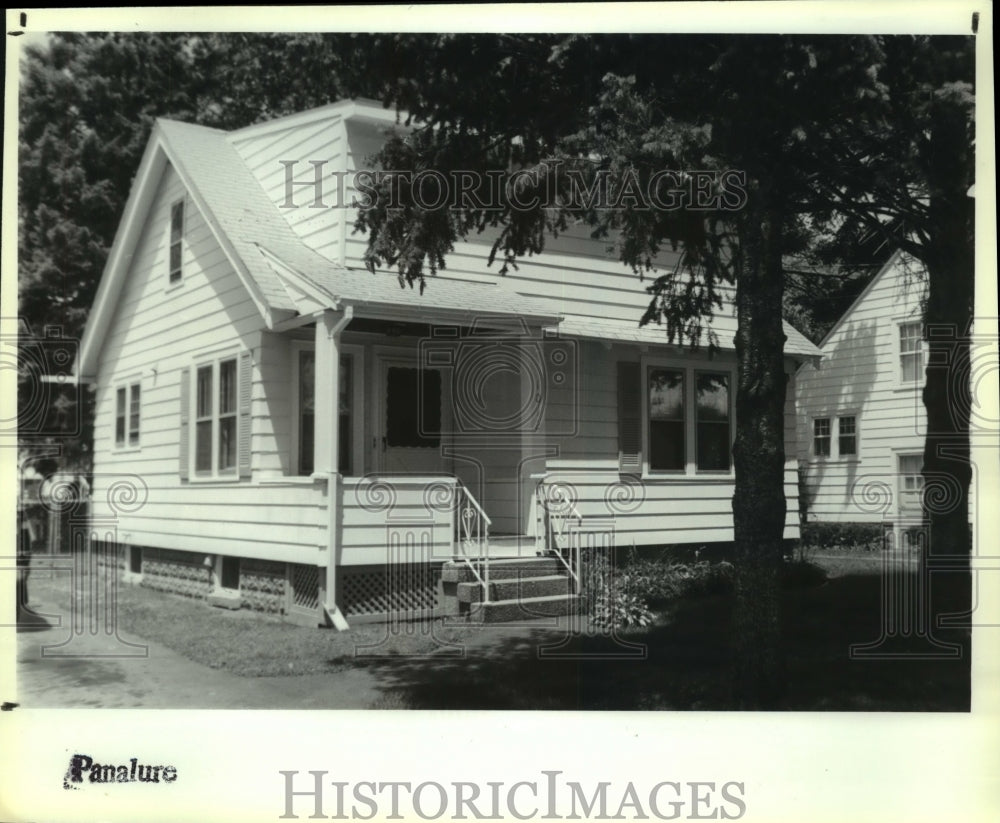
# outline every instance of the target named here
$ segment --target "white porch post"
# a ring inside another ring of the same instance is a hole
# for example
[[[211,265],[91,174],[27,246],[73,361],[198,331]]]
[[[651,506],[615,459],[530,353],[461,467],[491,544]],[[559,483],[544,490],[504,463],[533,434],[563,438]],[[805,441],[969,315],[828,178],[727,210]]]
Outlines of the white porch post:
[[[324,610],[334,626],[340,630],[348,629],[348,623],[337,606],[337,556],[339,552],[339,526],[341,503],[341,477],[339,473],[339,397],[340,375],[340,334],[352,318],[352,309],[339,312],[325,309],[317,318],[315,333],[315,400],[314,423],[314,473],[327,479],[327,557]]]

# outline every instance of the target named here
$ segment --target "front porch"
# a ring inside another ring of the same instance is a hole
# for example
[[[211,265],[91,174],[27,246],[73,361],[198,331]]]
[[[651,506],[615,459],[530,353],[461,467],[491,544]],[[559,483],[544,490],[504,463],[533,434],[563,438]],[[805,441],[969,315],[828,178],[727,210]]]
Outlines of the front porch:
[[[467,312],[436,311],[432,322],[416,322],[398,307],[349,307],[313,311],[264,336],[262,350],[262,380],[270,409],[278,407],[284,394],[289,423],[286,450],[275,444],[282,476],[309,477],[325,497],[319,520],[327,541],[320,548],[319,609],[327,622],[342,629],[351,621],[396,617],[417,618],[455,611],[443,588],[454,582],[441,572],[457,563],[482,589],[474,602],[488,602],[505,594],[490,584],[490,564],[513,558],[535,558],[548,554],[554,546],[539,514],[537,493],[551,449],[546,447],[546,400],[552,401],[549,361],[573,366],[572,356],[541,358],[538,340],[559,341],[543,331],[558,318],[504,316],[477,318]],[[563,392],[575,392],[575,375],[563,366],[555,383]],[[285,384],[285,392],[270,391],[270,376]]]
[[[458,478],[446,476],[420,477],[375,475],[342,479],[340,530],[337,539],[340,550],[327,582],[343,615],[349,622],[425,619],[443,615],[461,616],[479,622],[565,614],[575,609],[579,594],[580,539],[574,539],[583,523],[575,509],[555,504],[558,487],[548,487],[541,476],[535,477],[529,516],[530,533],[519,535],[491,534],[491,520],[483,508]]]

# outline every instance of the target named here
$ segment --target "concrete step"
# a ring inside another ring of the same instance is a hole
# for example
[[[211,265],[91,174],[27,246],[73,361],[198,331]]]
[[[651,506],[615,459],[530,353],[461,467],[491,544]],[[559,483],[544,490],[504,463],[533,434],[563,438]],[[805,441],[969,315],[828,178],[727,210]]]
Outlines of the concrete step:
[[[577,595],[555,595],[551,596],[537,597],[469,604],[467,615],[470,622],[479,623],[488,623],[511,622],[572,614],[576,613],[580,610],[581,598]]]
[[[485,561],[489,563],[491,581],[529,576],[542,576],[565,572],[565,567],[558,558],[551,556],[529,556],[518,558],[508,558]],[[442,565],[442,580],[446,583],[459,583],[476,581],[475,575],[463,561],[448,561]],[[478,561],[472,561],[478,571],[481,565]]]
[[[538,576],[530,576],[512,577],[494,581],[491,568],[490,591],[490,600],[501,601],[571,594],[574,583],[567,575],[553,574]],[[479,603],[483,598],[483,586],[477,581],[457,583],[457,596],[460,603]]]

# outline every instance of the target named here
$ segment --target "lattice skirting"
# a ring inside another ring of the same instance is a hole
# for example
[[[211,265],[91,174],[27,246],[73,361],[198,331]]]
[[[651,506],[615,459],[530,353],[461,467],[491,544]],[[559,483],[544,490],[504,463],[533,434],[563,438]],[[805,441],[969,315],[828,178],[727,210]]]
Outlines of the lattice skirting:
[[[115,543],[106,543],[103,541],[94,541],[92,544],[96,564],[101,568],[108,567],[115,568],[120,572],[126,569],[127,547],[121,544]]]
[[[153,589],[198,598],[205,598],[212,592],[210,569],[202,563],[204,555],[180,551],[144,547],[141,568],[142,578],[141,585]]]
[[[280,615],[285,609],[286,597],[286,564],[273,561],[243,559],[240,563],[240,579],[239,586],[242,605],[251,610]]]
[[[338,570],[339,595],[338,600],[340,607],[347,618],[360,616],[411,619],[431,616],[439,607],[442,600],[441,563],[431,564],[414,563],[410,564],[343,567]]]
[[[312,565],[298,564],[288,564],[288,583],[290,587],[290,607],[299,611],[318,611],[319,605],[319,584],[320,568]]]
[[[443,604],[441,564],[408,563],[395,565],[370,565],[338,568],[338,602],[345,616],[362,622],[385,619],[422,619],[435,615]],[[318,612],[321,604],[321,584],[325,569],[312,565],[240,558],[239,590],[242,607],[269,614],[307,615]],[[201,599],[209,597],[213,592],[211,569],[203,563],[206,554],[148,547],[136,547],[142,552],[141,585],[151,589]],[[131,546],[119,546],[116,551],[97,553],[97,563],[115,567],[121,572],[128,572]]]

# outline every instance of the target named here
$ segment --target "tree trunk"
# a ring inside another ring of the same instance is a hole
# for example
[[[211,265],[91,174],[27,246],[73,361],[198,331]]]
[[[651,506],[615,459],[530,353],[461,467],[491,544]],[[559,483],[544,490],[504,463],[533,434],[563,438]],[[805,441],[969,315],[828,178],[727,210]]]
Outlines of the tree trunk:
[[[974,310],[974,202],[967,192],[969,183],[964,170],[972,168],[973,147],[967,134],[965,113],[943,101],[932,110],[928,160],[929,218],[934,230],[933,243],[927,245],[924,261],[929,275],[925,319],[928,356],[923,401],[928,419],[924,455],[924,514],[929,527],[928,557],[933,566],[935,556],[953,555],[950,565],[969,575],[967,559],[971,556],[972,543],[969,522],[969,492],[972,476],[970,461],[971,373],[971,322]],[[935,620],[941,609],[935,593],[940,590],[945,575],[931,574],[931,614]],[[971,608],[971,580],[963,589],[963,609]]]
[[[735,342],[738,364],[736,399],[736,436],[733,452],[736,477],[733,505],[736,558],[736,587],[733,626],[734,659],[733,686],[736,705],[741,708],[766,708],[774,706],[784,690],[784,663],[781,639],[779,578],[783,552],[783,535],[786,512],[784,489],[784,411],[787,383],[783,358],[782,297],[781,216],[770,191],[759,189],[752,192],[741,220],[740,243],[741,264],[737,283],[738,328]]]

